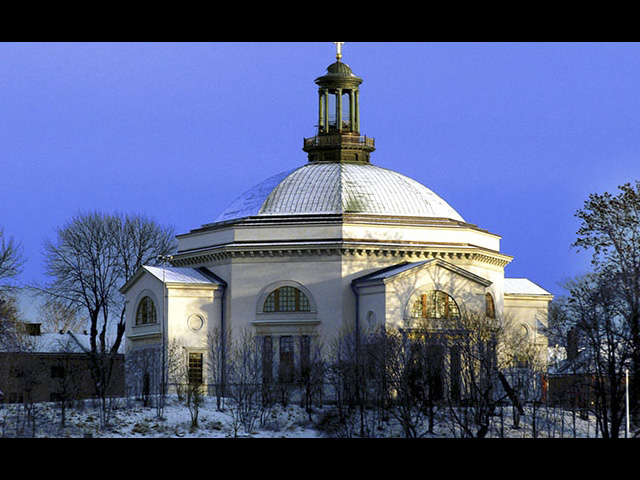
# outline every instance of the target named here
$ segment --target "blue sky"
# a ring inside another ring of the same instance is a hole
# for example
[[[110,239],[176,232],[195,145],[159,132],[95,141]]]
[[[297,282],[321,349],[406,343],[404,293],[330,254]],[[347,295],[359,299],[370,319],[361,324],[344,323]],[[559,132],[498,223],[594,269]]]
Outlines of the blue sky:
[[[210,222],[241,193],[270,176],[306,163],[302,140],[313,135],[317,116],[317,88],[314,82],[336,58],[333,42],[159,43],[8,43],[0,44],[0,227],[22,245],[27,259],[21,282],[43,281],[42,243],[78,211],[100,210],[144,213],[182,233]],[[361,79],[361,133],[377,139],[371,163],[408,175],[438,193],[468,221],[502,236],[502,251],[516,258],[505,270],[508,277],[526,277],[559,295],[559,282],[589,269],[589,255],[571,249],[578,226],[574,213],[592,192],[614,191],[618,185],[640,179],[640,43],[459,43],[345,42],[343,59]]]

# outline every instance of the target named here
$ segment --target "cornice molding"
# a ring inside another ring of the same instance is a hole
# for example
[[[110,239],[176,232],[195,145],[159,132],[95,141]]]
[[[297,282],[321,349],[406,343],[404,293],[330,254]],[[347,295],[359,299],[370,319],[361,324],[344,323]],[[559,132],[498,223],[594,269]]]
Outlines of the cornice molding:
[[[178,238],[228,228],[243,228],[260,226],[267,227],[275,225],[343,225],[354,224],[384,226],[426,227],[447,228],[457,229],[464,228],[477,231],[500,238],[500,235],[495,234],[474,224],[445,218],[429,217],[391,216],[383,215],[350,213],[340,214],[294,215],[275,215],[253,216],[221,222],[205,224],[198,228],[186,233],[177,235]]]
[[[464,260],[478,262],[502,268],[512,261],[513,257],[472,245],[466,245],[446,247],[436,245],[424,246],[407,244],[353,243],[328,243],[312,243],[268,244],[264,243],[242,244],[229,244],[200,250],[175,254],[171,264],[182,267],[206,264],[222,264],[239,259],[291,258],[312,257],[325,257],[334,256],[359,258],[380,257],[404,260],[421,260],[438,258],[445,260]]]

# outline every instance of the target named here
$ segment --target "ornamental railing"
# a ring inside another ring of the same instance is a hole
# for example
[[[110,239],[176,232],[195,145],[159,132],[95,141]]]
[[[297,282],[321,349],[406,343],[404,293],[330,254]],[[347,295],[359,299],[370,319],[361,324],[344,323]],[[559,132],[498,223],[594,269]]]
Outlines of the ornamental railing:
[[[323,147],[327,147],[345,145],[356,145],[374,147],[375,139],[370,137],[354,135],[342,135],[338,134],[336,135],[321,135],[304,139],[304,147],[313,147],[318,146]]]

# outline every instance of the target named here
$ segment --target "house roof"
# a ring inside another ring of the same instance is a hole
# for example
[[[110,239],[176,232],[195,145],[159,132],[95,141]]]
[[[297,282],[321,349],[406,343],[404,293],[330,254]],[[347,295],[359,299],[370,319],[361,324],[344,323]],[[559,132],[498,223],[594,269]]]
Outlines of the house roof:
[[[189,267],[181,267],[165,266],[161,267],[144,265],[119,289],[121,293],[126,294],[127,290],[143,275],[147,273],[158,279],[158,280],[167,284],[215,285],[226,286],[226,282],[204,267],[199,267],[195,268]]]
[[[504,278],[504,293],[510,295],[552,295],[551,293],[545,290],[527,278]]]
[[[24,334],[20,336],[20,344],[19,348],[11,349],[1,349],[2,352],[23,353],[85,353],[91,350],[89,334],[83,333],[68,332],[60,333],[54,333],[50,332],[37,335],[28,335]],[[122,343],[117,353],[124,353],[124,344]],[[112,336],[108,336],[110,341]]]
[[[160,280],[166,283],[195,284],[222,284],[224,282],[207,269],[203,267],[199,268],[181,267],[174,267],[168,266],[164,267],[146,266],[142,268],[147,271]]]

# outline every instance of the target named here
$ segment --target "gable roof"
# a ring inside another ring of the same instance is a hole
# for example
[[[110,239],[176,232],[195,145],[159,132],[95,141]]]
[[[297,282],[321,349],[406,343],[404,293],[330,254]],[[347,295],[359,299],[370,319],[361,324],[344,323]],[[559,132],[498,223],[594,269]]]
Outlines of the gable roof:
[[[161,267],[145,265],[124,284],[119,291],[124,294],[143,274],[150,274],[165,284],[200,285],[211,285],[226,286],[226,282],[204,267],[199,267],[195,268],[189,267],[175,267],[169,266]]]
[[[209,270],[204,267],[195,268],[143,266],[143,268],[161,281],[167,283],[190,284],[222,284],[225,283]]]
[[[370,283],[385,282],[392,278],[414,269],[416,270],[429,266],[440,266],[480,284],[487,286],[492,285],[491,281],[477,275],[446,261],[439,259],[431,259],[418,262],[405,262],[389,267],[387,267],[358,278],[353,281],[352,285],[357,286],[361,284]]]

